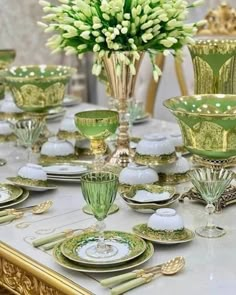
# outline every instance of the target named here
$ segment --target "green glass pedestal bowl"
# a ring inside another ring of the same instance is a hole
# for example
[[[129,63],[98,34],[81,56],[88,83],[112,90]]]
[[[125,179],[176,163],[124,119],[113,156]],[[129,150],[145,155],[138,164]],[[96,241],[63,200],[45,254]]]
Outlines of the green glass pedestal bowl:
[[[16,55],[16,51],[13,49],[0,49],[0,99],[2,99],[4,98],[5,88],[4,78],[5,72],[4,70],[14,61]]]
[[[236,156],[236,95],[210,94],[204,94],[206,95],[201,95],[177,97],[166,100],[164,104],[173,114],[176,118],[180,126],[185,146],[192,154],[208,159],[216,160],[219,159],[227,159]]]
[[[109,110],[93,110],[89,111],[85,111],[75,114],[75,123],[81,134],[87,138],[91,140],[91,147],[94,154],[98,154],[102,153],[103,154],[106,150],[106,146],[104,140],[110,136],[110,135],[114,134],[119,124],[119,116],[118,112]]]
[[[55,108],[62,105],[65,91],[65,87],[68,82],[70,77],[75,71],[75,69],[69,67],[58,65],[35,65],[31,66],[27,66],[13,67],[8,70],[5,77],[5,80],[8,85],[11,92],[15,101],[16,105],[24,111],[29,112],[45,112],[50,109]]]

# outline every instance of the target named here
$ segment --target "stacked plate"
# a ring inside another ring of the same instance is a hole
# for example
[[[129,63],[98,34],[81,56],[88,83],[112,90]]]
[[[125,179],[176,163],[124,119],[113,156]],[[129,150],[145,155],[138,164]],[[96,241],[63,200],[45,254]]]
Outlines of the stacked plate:
[[[161,186],[153,184],[146,184],[144,185],[121,185],[120,190],[120,194],[123,199],[127,205],[136,211],[144,213],[152,213],[160,208],[166,208],[177,200],[181,196],[175,192],[175,188],[170,186]]]
[[[86,164],[81,164],[75,165],[77,164],[61,163],[63,164],[57,163],[59,164],[53,164],[42,167],[47,174],[47,178],[50,180],[65,182],[80,182],[81,176],[89,171],[89,166]]]
[[[9,184],[1,183],[0,184],[0,210],[6,208],[12,207],[26,200],[29,196],[29,192],[17,186]]]
[[[141,265],[151,258],[154,252],[153,246],[150,242],[146,242],[141,238],[131,233],[115,231],[106,231],[104,234],[106,243],[114,248],[114,254],[107,257],[99,257],[95,255],[89,255],[89,250],[96,245],[99,237],[99,233],[95,232],[84,233],[68,239],[61,243],[56,245],[54,249],[53,255],[57,263],[66,268],[71,269],[76,271],[100,273],[120,271],[129,269]]]

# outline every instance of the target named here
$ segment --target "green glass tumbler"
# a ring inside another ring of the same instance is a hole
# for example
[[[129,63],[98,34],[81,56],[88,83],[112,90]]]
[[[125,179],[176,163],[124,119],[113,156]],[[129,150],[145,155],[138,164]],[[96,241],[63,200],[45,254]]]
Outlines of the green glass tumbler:
[[[108,257],[112,256],[116,254],[118,250],[112,245],[105,241],[104,237],[104,233],[105,225],[104,220],[107,216],[110,209],[115,200],[118,188],[118,176],[112,173],[108,172],[92,172],[86,174],[81,177],[81,187],[84,198],[86,202],[89,206],[94,216],[97,220],[97,228],[99,232],[99,238],[96,245],[89,247],[86,252],[88,256],[97,258]]]

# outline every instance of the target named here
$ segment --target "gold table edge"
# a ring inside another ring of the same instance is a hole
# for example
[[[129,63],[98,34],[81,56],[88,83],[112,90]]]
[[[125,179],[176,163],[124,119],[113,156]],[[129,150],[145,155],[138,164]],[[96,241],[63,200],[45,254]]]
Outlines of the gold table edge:
[[[8,245],[0,241],[0,259],[4,259],[13,264],[13,265],[18,267],[35,278],[47,284],[56,291],[62,292],[66,295],[89,295],[93,294],[93,293],[79,285],[73,282],[62,275],[38,262]],[[9,290],[15,293],[13,294],[20,294],[15,291],[16,290],[12,290],[2,281],[2,277],[0,275],[0,284]]]

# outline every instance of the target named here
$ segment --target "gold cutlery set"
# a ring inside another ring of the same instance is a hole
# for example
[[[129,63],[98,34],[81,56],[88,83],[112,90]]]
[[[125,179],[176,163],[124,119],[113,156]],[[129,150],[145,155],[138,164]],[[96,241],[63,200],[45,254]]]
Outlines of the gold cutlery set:
[[[106,279],[100,281],[101,285],[105,287],[109,287],[116,286],[111,289],[111,295],[117,295],[122,294],[132,289],[142,285],[150,282],[156,277],[163,275],[173,275],[182,270],[185,265],[185,260],[183,257],[179,256],[164,263],[151,267],[144,269],[135,270],[131,272]]]
[[[53,204],[53,202],[49,200],[39,204],[26,207],[19,208],[13,209],[15,208],[7,209],[0,211],[0,223],[10,222],[16,219],[22,218],[24,216],[24,212],[26,211],[30,211],[31,214],[42,214],[46,212],[50,209]]]

